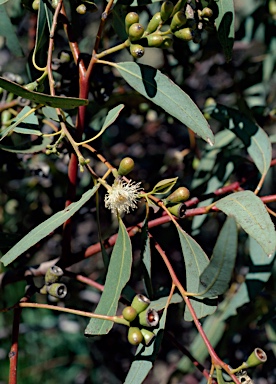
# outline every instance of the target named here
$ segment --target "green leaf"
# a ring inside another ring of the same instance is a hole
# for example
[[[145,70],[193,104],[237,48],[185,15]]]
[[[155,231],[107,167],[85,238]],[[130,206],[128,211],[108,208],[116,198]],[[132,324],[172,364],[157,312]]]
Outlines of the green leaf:
[[[107,115],[101,130],[102,131],[106,130],[117,118],[120,113],[124,107],[124,106],[125,105],[121,104],[109,111]]]
[[[83,206],[95,193],[99,187],[99,184],[98,184],[83,194],[80,200],[70,205],[63,210],[55,214],[32,230],[1,258],[1,260],[5,266],[9,264],[15,260],[20,255],[49,234],[61,225],[67,220]]]
[[[249,239],[249,249],[250,257],[254,265],[265,265],[271,262],[272,261],[267,258],[267,254],[266,254],[263,249],[255,239],[250,236]]]
[[[113,64],[117,69],[123,78],[138,92],[162,108],[172,116],[176,118],[208,142],[213,143],[214,141],[214,136],[207,122],[198,108],[191,98],[166,76],[162,74],[159,70],[149,66],[132,62],[120,62],[122,63]]]
[[[198,291],[201,292],[201,296],[206,297],[212,297],[223,294],[228,289],[232,273],[234,267],[237,250],[237,229],[235,219],[229,215],[221,230],[214,248],[212,257],[210,262],[201,275],[199,285]]]
[[[143,272],[143,278],[145,286],[147,291],[148,297],[152,297],[154,293],[153,292],[152,282],[151,269],[151,255],[150,238],[148,230],[148,221],[149,220],[145,219],[142,229],[141,234],[141,242],[142,244],[141,249],[141,253]]]
[[[160,311],[166,307],[168,300],[168,296],[166,296],[150,302],[150,308],[152,308],[156,310],[156,311]],[[177,304],[183,302],[183,298],[178,293],[174,293],[169,303],[171,304]]]
[[[227,62],[231,61],[232,55],[232,51],[234,42],[235,30],[235,15],[234,4],[233,0],[220,0],[216,2],[218,9],[218,16],[215,21],[216,26],[218,34],[218,38],[222,46]]]
[[[113,250],[109,264],[103,293],[95,311],[96,314],[101,314],[111,316],[116,315],[119,300],[123,289],[130,278],[132,262],[132,251],[130,239],[121,218],[119,218],[119,228],[118,237]],[[85,330],[85,335],[96,335],[107,334],[113,326],[113,322],[110,321],[92,318],[89,322]]]
[[[169,192],[173,187],[175,185],[178,178],[179,177],[174,177],[176,178],[165,179],[160,181],[156,184],[151,192],[151,194],[164,194]]]
[[[227,196],[216,202],[216,207],[221,210],[227,215],[231,215],[235,217],[236,221],[241,225],[243,229],[259,243],[269,257],[274,254],[276,246],[276,237],[274,225],[262,201],[252,191],[242,191]]]
[[[234,132],[238,138],[242,141],[255,164],[261,174],[265,175],[270,167],[270,163],[272,158],[272,150],[269,138],[262,128],[259,127],[256,123],[245,116],[237,110],[218,104],[214,104],[206,107],[205,112],[209,113],[213,118],[219,121],[227,128]]]
[[[181,244],[182,251],[185,263],[186,273],[186,291],[194,293],[198,293],[198,289],[199,281],[200,276],[209,263],[209,259],[203,250],[197,242],[191,237],[181,228],[178,225],[177,228]],[[210,300],[211,301],[206,300],[204,301],[200,299],[196,298],[191,298],[192,305],[198,317],[199,318],[204,317],[214,312],[216,308],[216,301]],[[193,319],[186,306],[185,308],[184,319],[187,321],[192,321]]]
[[[4,36],[6,40],[6,44],[9,49],[12,53],[14,55],[18,57],[22,57],[24,56],[19,42],[16,34],[15,29],[11,22],[6,10],[5,6],[3,4],[3,0],[0,3],[0,36]]]
[[[37,130],[25,128],[16,127],[13,131],[14,132],[21,134],[31,135],[42,136],[43,134],[43,133]]]
[[[84,99],[74,98],[70,97],[66,97],[52,96],[36,92],[31,91],[13,82],[0,77],[0,87],[1,87],[9,92],[13,93],[16,95],[31,101],[35,103],[49,106],[57,108],[71,109],[88,104],[88,100]]]
[[[136,352],[135,358],[129,370],[126,378],[123,384],[142,384],[151,369],[159,351],[163,336],[167,314],[167,310],[165,309],[160,320],[158,328],[153,330],[156,336],[153,342],[149,346],[145,346],[142,344],[139,345]]]
[[[23,141],[20,145],[14,146],[10,146],[0,145],[0,149],[1,149],[8,152],[17,153],[24,153],[28,154],[40,152],[46,148],[52,141],[52,137],[42,137],[44,138],[39,138],[33,141],[27,140]]]

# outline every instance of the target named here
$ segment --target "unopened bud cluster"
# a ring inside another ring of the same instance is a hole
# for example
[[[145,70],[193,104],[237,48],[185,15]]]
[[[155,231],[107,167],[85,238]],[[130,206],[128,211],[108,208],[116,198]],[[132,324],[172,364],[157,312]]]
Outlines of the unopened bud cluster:
[[[213,12],[210,8],[206,7],[202,9],[194,9],[192,5],[185,2],[187,1],[179,0],[175,5],[170,1],[163,2],[159,12],[155,13],[151,19],[150,19],[146,28],[139,22],[139,15],[135,12],[131,12],[126,15],[125,22],[125,28],[128,35],[129,44],[130,48],[130,52],[134,58],[139,58],[143,56],[144,52],[144,47],[148,47],[169,48],[173,42],[173,35],[182,40],[189,41],[191,40],[196,43],[200,43],[202,29],[208,29],[214,25],[213,18]],[[160,29],[166,24],[170,26],[165,30]]]
[[[45,275],[45,282],[44,286],[40,289],[40,293],[43,294],[48,294],[53,297],[57,299],[62,299],[66,296],[67,292],[67,288],[65,284],[61,283],[60,284],[60,280],[63,275],[63,270],[59,267],[56,264],[48,269]]]
[[[157,326],[159,322],[159,316],[156,310],[150,308],[150,300],[143,295],[139,294],[134,297],[134,298],[130,306],[125,307],[122,313],[124,319],[130,322],[130,326],[128,332],[128,341],[133,345],[137,345],[143,342],[147,345],[149,345],[156,335],[149,329]]]

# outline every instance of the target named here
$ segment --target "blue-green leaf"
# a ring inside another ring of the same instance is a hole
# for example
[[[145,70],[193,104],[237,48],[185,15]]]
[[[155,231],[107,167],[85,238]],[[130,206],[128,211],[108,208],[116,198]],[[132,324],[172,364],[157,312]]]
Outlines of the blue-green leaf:
[[[130,277],[132,262],[132,251],[130,239],[121,218],[119,218],[119,230],[117,240],[114,247],[109,264],[103,293],[95,311],[96,314],[112,316],[116,315],[118,304],[122,291]],[[88,324],[85,331],[85,335],[96,335],[107,334],[113,326],[113,322],[110,321],[92,318]]]
[[[235,31],[234,26],[235,28],[235,15],[234,4],[233,0],[220,0],[216,2],[218,9],[218,16],[215,21],[218,34],[218,38],[222,46],[227,62],[231,60],[232,56],[232,52],[234,41]]]
[[[67,220],[83,206],[95,193],[99,187],[99,184],[98,184],[83,194],[82,198],[78,201],[70,205],[63,210],[55,214],[32,230],[2,257],[1,260],[5,266],[9,264],[15,260],[20,255],[49,234],[61,225]]]
[[[248,234],[254,238],[261,246],[268,256],[270,256],[274,254],[276,246],[276,235],[273,223],[263,203],[260,198],[250,191],[243,191],[241,192],[237,192],[223,198],[216,203],[216,207],[224,212],[225,214],[234,216],[236,220]]]
[[[237,250],[237,228],[235,220],[233,217],[229,216],[223,226],[220,232],[213,251],[213,255],[210,260],[210,262],[201,275],[199,285],[198,292],[202,292],[200,296],[207,297],[212,297],[223,294],[228,289],[235,261]]]
[[[172,116],[176,118],[208,142],[213,143],[214,141],[214,136],[206,120],[199,109],[189,96],[167,77],[158,70],[149,66],[132,62],[120,62],[122,63],[113,64],[117,69],[123,78],[139,93],[162,108]]]
[[[6,11],[6,9],[2,1],[0,4],[0,36],[4,36],[6,40],[6,44],[9,49],[12,53],[13,54],[18,57],[22,57],[23,53],[14,28]]]

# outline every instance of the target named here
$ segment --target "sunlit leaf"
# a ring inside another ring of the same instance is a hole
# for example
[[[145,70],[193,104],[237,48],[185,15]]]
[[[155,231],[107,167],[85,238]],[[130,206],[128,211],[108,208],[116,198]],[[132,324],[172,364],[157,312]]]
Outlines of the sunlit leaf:
[[[261,174],[265,175],[269,169],[272,156],[272,151],[271,144],[267,135],[262,128],[259,127],[256,123],[245,116],[237,110],[218,104],[214,104],[206,107],[205,111],[209,113],[213,118],[223,123],[224,127],[229,129],[235,133],[238,138],[242,141],[253,161]]]
[[[167,193],[172,189],[176,182],[178,178],[177,176],[176,178],[166,179],[162,180],[155,185],[151,193],[154,194],[163,194]]]
[[[99,184],[83,194],[82,198],[78,201],[70,205],[63,210],[55,214],[32,230],[1,258],[2,263],[6,266],[15,260],[19,256],[26,251],[61,225],[67,220],[83,206],[95,193],[99,187]]]
[[[220,232],[213,251],[213,256],[211,257],[210,262],[201,275],[199,285],[198,291],[202,292],[201,296],[206,297],[212,297],[223,294],[228,289],[235,261],[237,250],[237,229],[235,219],[229,215]]]
[[[208,142],[214,143],[214,136],[206,120],[199,109],[189,96],[184,92],[166,76],[162,74],[159,70],[149,66],[132,62],[121,62],[114,65],[125,80],[138,92],[162,108],[172,116],[176,118]]]
[[[231,60],[232,56],[232,51],[234,42],[235,30],[235,19],[234,0],[220,0],[215,3],[218,7],[218,16],[215,21],[216,26],[218,33],[218,38],[222,46],[227,62]]]
[[[241,225],[243,229],[259,243],[269,257],[274,254],[276,246],[276,237],[274,225],[262,201],[252,191],[243,191],[241,192],[237,192],[223,198],[216,203],[216,207],[228,215],[234,216],[237,222]]]
[[[130,239],[121,218],[119,218],[119,230],[117,240],[114,247],[109,264],[103,293],[95,311],[95,313],[110,316],[116,315],[118,304],[122,291],[130,277],[132,262],[132,251]],[[110,321],[92,318],[88,324],[85,331],[85,335],[96,335],[107,334],[113,326],[113,322]]]
[[[209,260],[207,256],[199,244],[182,229],[178,226],[177,228],[181,244],[183,256],[184,257],[186,272],[186,291],[193,293],[198,293],[199,278],[201,274],[207,266],[209,262]],[[203,300],[199,298],[191,298],[192,305],[198,317],[199,318],[204,317],[214,312],[216,308],[216,300]],[[193,319],[187,307],[185,307],[184,319],[187,321],[192,321]]]
[[[1,87],[9,92],[13,93],[16,95],[31,101],[35,103],[49,106],[58,108],[71,109],[88,104],[88,100],[84,99],[68,97],[52,96],[41,93],[31,91],[15,83],[4,78],[0,77],[0,87]]]

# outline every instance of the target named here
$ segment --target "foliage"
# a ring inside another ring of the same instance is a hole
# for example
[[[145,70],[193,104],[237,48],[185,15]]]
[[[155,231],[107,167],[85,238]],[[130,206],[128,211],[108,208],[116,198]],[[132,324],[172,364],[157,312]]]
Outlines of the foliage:
[[[275,39],[276,5],[275,0],[242,2],[230,0],[129,1],[125,0],[102,2],[67,0],[9,0],[0,2],[0,40],[1,48],[0,107],[1,195],[0,234],[2,307],[0,356],[2,360],[0,377],[1,381],[32,383],[42,380],[46,383],[93,383],[192,382],[222,383],[257,382],[264,377],[269,384],[275,382],[275,294],[274,262],[276,245],[275,226],[274,146],[275,142]]]

